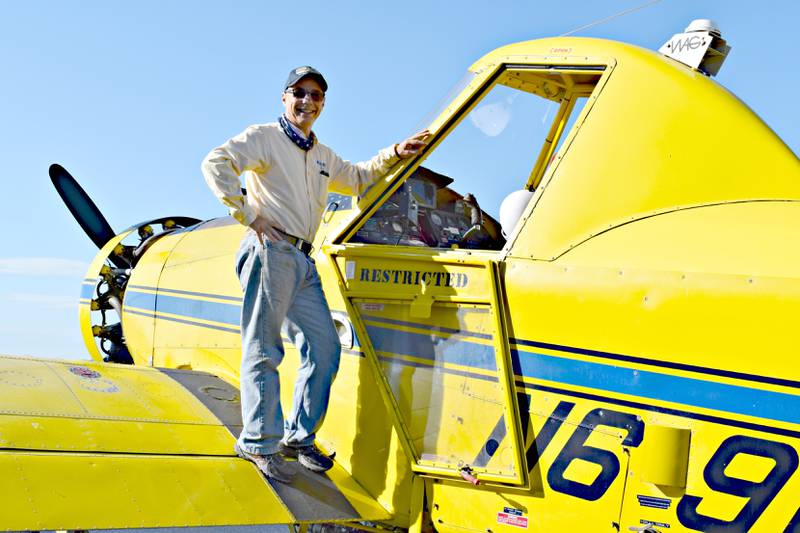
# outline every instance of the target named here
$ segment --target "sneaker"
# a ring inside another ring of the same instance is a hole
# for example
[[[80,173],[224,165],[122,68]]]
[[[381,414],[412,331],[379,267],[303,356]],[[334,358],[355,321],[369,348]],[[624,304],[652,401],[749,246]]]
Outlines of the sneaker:
[[[250,453],[242,449],[237,442],[234,446],[234,451],[238,456],[255,464],[260,471],[268,478],[284,483],[290,483],[294,477],[294,473],[292,469],[283,458],[280,453],[276,453],[264,455],[259,455]]]
[[[323,453],[315,444],[304,446],[295,447],[281,442],[279,445],[280,452],[287,457],[296,458],[301,465],[312,471],[320,473],[330,470],[334,464],[332,459],[333,455],[329,456]]]

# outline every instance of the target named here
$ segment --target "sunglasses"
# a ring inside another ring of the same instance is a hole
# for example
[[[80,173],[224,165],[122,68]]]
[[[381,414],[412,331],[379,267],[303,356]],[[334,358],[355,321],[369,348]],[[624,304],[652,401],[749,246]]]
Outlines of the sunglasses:
[[[301,100],[305,98],[305,96],[309,96],[312,101],[317,102],[321,102],[325,98],[325,94],[322,92],[314,90],[309,91],[302,88],[290,88],[284,92],[290,93],[297,99]]]

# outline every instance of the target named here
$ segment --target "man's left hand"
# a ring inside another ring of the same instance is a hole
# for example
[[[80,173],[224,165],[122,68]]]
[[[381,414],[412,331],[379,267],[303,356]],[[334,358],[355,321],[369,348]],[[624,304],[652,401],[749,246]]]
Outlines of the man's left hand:
[[[414,156],[421,152],[427,145],[427,140],[430,136],[430,132],[426,129],[415,134],[401,142],[395,145],[395,152],[398,157],[402,159],[406,159]]]

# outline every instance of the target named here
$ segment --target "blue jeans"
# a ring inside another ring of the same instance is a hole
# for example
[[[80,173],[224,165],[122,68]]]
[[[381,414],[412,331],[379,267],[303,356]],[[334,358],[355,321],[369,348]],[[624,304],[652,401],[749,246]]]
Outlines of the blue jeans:
[[[249,452],[260,455],[275,453],[281,440],[292,446],[311,445],[327,411],[331,386],[339,365],[341,347],[314,262],[286,241],[267,242],[262,247],[253,231],[248,230],[242,241],[236,260],[236,271],[244,292],[241,319],[242,346],[241,385],[241,400],[243,428],[238,440],[240,447]],[[299,350],[300,365],[294,389],[292,411],[285,421],[281,410],[278,367],[284,356],[282,329]]]

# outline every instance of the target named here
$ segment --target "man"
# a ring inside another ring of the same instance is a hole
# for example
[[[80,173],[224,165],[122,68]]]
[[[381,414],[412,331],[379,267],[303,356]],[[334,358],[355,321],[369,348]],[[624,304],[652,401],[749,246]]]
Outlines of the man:
[[[331,385],[338,368],[340,353],[339,341],[313,260],[308,255],[326,203],[328,189],[357,195],[388,172],[398,159],[412,157],[426,146],[427,130],[383,150],[367,162],[353,164],[338,157],[330,148],[318,142],[311,129],[324,107],[327,82],[317,70],[307,66],[290,71],[282,96],[284,111],[278,122],[252,126],[209,153],[201,165],[207,184],[239,223],[248,226],[237,256],[236,268],[244,293],[241,318],[242,346],[241,386],[243,427],[235,448],[238,455],[255,463],[267,477],[283,482],[291,481],[292,473],[282,456],[296,457],[301,465],[321,473],[331,468],[334,462],[313,444],[327,409]],[[301,365],[296,380],[291,415],[284,420],[280,402],[278,366],[284,355],[280,329],[286,319],[287,332],[300,352]],[[239,175],[246,172],[246,197],[241,193]]]

